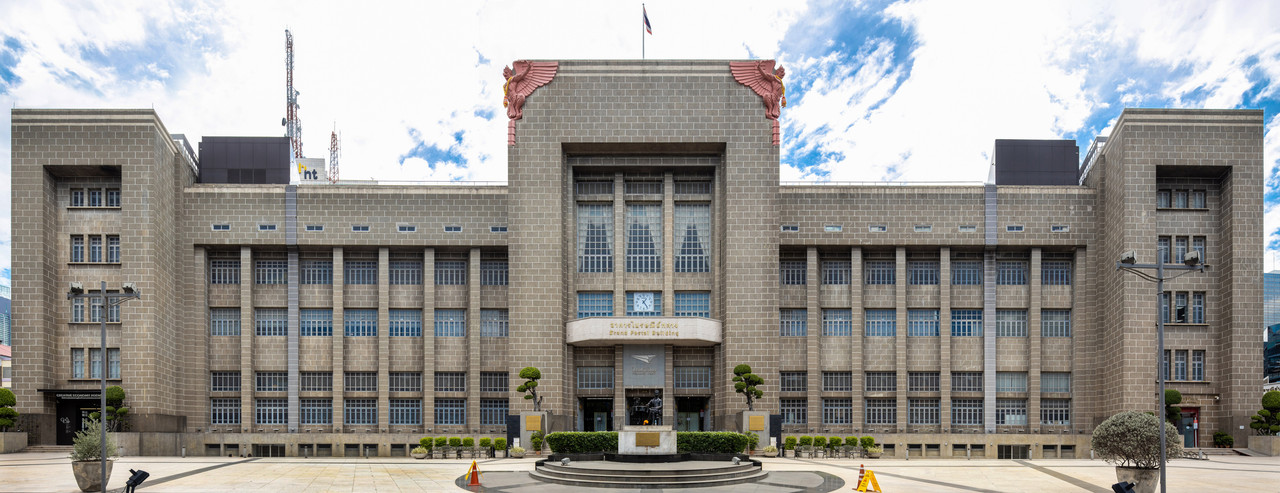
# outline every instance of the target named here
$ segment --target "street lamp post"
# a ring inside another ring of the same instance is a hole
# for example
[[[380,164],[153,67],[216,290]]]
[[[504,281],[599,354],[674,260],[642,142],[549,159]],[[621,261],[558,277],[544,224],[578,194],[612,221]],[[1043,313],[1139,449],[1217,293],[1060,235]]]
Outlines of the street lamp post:
[[[1157,304],[1158,310],[1163,309],[1163,282],[1194,272],[1203,272],[1210,266],[1203,264],[1198,250],[1190,250],[1184,255],[1183,264],[1165,264],[1165,254],[1160,254],[1156,264],[1137,264],[1135,251],[1128,251],[1122,254],[1116,265],[1117,270],[1121,270],[1135,274],[1146,280],[1156,282]],[[1162,493],[1166,492],[1166,434],[1165,423],[1167,419],[1165,397],[1165,367],[1163,362],[1164,352],[1164,318],[1168,313],[1157,313],[1157,347],[1158,403],[1157,411],[1160,442],[1160,487]],[[1169,277],[1165,276],[1165,270],[1180,271]],[[1155,269],[1155,276],[1143,271]]]
[[[134,283],[123,283],[121,293],[107,293],[107,282],[102,281],[99,293],[95,294],[86,294],[81,283],[71,283],[71,287],[67,295],[67,299],[102,299],[102,312],[99,316],[100,322],[100,343],[102,355],[100,373],[100,399],[99,420],[101,435],[101,459],[102,491],[105,493],[107,488],[107,463],[106,398],[106,383],[108,375],[108,355],[106,337],[106,324],[111,307],[119,305],[130,299],[140,298],[140,291]]]

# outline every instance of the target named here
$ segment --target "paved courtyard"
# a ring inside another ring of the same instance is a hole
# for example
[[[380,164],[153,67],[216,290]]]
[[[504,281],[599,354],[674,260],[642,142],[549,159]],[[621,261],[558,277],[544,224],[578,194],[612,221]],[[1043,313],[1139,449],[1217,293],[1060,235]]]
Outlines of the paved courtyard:
[[[261,491],[278,492],[443,492],[468,491],[454,484],[470,465],[470,460],[416,460],[405,458],[301,458],[126,457],[116,461],[110,484],[111,490],[122,490],[130,468],[147,470],[152,476],[139,490],[147,493]],[[1102,461],[1085,460],[880,460],[862,461],[875,472],[884,492],[1085,492],[1108,493],[1115,480],[1114,468]],[[1280,492],[1280,458],[1216,456],[1210,460],[1177,460],[1169,468],[1170,492]],[[54,453],[22,453],[0,455],[0,492],[78,492],[66,455]],[[481,490],[496,493],[568,492],[568,487],[538,483],[524,474],[534,467],[534,458],[480,461],[483,479],[490,487]],[[763,459],[765,471],[776,472],[766,483],[784,479],[792,472],[816,471],[837,477],[845,482],[837,491],[851,491],[858,477],[859,460]],[[719,491],[741,493],[772,490],[768,483],[755,486],[679,490],[686,493]]]

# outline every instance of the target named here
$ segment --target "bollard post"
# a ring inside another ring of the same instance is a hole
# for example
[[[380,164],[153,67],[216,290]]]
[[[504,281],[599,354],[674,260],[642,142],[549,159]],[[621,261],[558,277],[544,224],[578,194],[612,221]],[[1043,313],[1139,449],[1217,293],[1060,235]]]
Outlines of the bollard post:
[[[186,448],[184,445],[181,449],[181,456],[182,458],[186,458]]]

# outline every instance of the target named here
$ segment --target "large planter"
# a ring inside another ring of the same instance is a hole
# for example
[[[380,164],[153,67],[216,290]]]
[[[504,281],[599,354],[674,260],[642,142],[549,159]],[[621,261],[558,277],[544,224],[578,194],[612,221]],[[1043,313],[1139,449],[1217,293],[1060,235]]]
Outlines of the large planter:
[[[94,461],[78,461],[72,462],[73,473],[79,488],[85,492],[102,491],[102,463],[99,459]],[[109,480],[113,464],[113,460],[106,460],[106,471],[107,479]]]
[[[775,450],[772,451],[766,450],[763,453],[764,456],[769,457],[776,457],[779,453]]]
[[[1280,436],[1259,436],[1255,435],[1248,437],[1248,448],[1252,451],[1265,456],[1280,456]]]
[[[419,460],[424,459],[426,458],[428,454],[426,453],[411,453],[412,457]]]
[[[786,449],[784,453],[784,457],[787,458],[794,458],[796,455],[796,451],[793,449]]]
[[[444,455],[443,450],[435,449],[431,452],[432,459],[443,459]]]
[[[522,452],[512,451],[511,453],[511,457],[514,458],[523,458],[526,452]]]
[[[0,453],[13,453],[18,452],[28,446],[28,434],[25,432],[5,432],[0,434]]]
[[[497,458],[505,458],[506,452],[505,450],[495,450],[494,453],[494,457]]]
[[[825,451],[820,449],[815,452],[815,457],[819,459],[825,458],[826,456]]]
[[[865,457],[871,459],[877,459],[881,457],[882,453],[883,452],[866,452]]]
[[[1159,469],[1152,469],[1125,467],[1116,467],[1117,480],[1122,481],[1126,481],[1134,484],[1134,491],[1138,493],[1154,493],[1157,489],[1159,478]]]

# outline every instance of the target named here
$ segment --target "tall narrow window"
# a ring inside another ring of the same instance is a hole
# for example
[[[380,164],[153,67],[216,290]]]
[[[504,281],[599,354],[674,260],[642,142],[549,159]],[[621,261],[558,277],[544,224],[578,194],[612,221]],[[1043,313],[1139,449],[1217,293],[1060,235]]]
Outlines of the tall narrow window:
[[[1207,262],[1206,243],[1206,238],[1203,236],[1196,236],[1192,238],[1192,249],[1198,252],[1200,257],[1200,262],[1203,263]]]
[[[1178,350],[1174,352],[1173,380],[1187,380],[1188,355],[1188,351],[1184,350]]]
[[[85,366],[84,349],[80,348],[72,348],[72,370],[71,374],[73,379],[80,379],[85,377]]]
[[[1201,350],[1196,350],[1192,351],[1191,368],[1190,380],[1195,381],[1205,381],[1205,351]]]
[[[1206,195],[1205,191],[1201,190],[1191,191],[1191,201],[1190,208],[1206,208],[1206,201],[1205,199]]]
[[[711,227],[710,204],[676,204],[673,217],[673,257],[676,272],[709,272],[710,268],[711,249],[710,244]]]
[[[1180,263],[1184,261],[1188,248],[1188,238],[1184,236],[1175,237],[1174,256],[1171,263]]]
[[[1192,292],[1191,323],[1201,324],[1205,323],[1205,292]]]
[[[661,248],[662,242],[662,213],[661,206],[656,204],[628,204],[626,211],[626,271],[642,273],[661,272],[662,254]]]
[[[89,262],[93,262],[95,263],[103,261],[103,246],[102,237],[98,235],[89,235]]]
[[[99,207],[103,206],[102,195],[102,190],[98,189],[89,189],[88,194],[88,205],[91,207]]]
[[[578,229],[577,233],[578,271],[586,273],[593,272],[613,272],[612,240],[613,236],[613,210],[612,205],[602,204],[579,204],[577,211]]]
[[[1174,208],[1187,208],[1188,204],[1187,197],[1187,190],[1174,190]]]
[[[71,309],[70,323],[84,323],[84,314],[85,302],[84,298],[77,298],[72,300]]]
[[[120,263],[120,236],[116,235],[109,235],[107,238],[107,263]]]
[[[1170,191],[1168,190],[1158,190],[1157,195],[1157,208],[1168,208],[1171,206]]]
[[[102,364],[103,364],[101,348],[89,348],[89,355],[90,365],[89,370],[90,378],[95,379],[102,379]]]
[[[84,236],[80,235],[71,235],[71,243],[70,262],[85,262],[85,249]]]
[[[70,189],[70,207],[81,207],[85,206],[85,191],[82,189]]]
[[[121,194],[120,189],[106,189],[106,207],[121,207]]]

